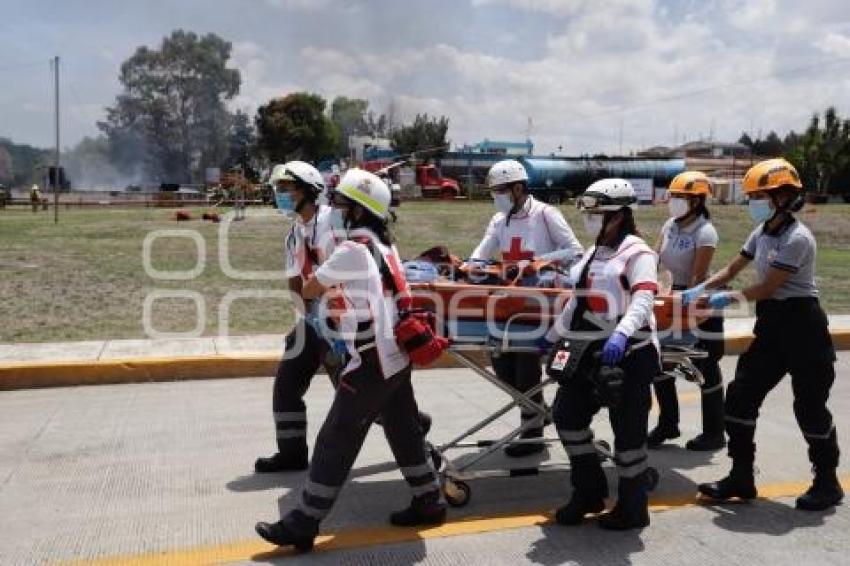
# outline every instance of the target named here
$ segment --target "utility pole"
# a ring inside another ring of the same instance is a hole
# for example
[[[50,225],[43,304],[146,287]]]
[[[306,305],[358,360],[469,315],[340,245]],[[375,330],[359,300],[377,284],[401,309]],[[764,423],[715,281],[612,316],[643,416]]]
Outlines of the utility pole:
[[[55,56],[53,60],[54,74],[55,98],[55,144],[54,167],[54,181],[53,185],[54,193],[54,223],[58,224],[59,195],[60,181],[60,121],[59,98],[59,57]]]

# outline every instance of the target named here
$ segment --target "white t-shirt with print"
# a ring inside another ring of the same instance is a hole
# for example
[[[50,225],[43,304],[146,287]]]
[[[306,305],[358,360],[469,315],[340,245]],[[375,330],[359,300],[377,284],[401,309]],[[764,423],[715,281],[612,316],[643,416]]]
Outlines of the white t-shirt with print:
[[[686,288],[691,286],[696,250],[703,247],[716,248],[719,240],[716,229],[708,219],[701,216],[683,228],[671,218],[663,226],[661,230],[661,245],[659,249],[659,264],[671,273],[673,286]]]

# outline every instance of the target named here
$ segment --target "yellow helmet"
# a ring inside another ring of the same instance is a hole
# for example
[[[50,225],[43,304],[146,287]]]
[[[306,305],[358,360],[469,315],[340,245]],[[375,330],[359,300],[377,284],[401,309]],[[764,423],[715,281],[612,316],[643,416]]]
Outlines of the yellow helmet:
[[[703,173],[698,171],[687,171],[677,175],[671,182],[668,189],[668,195],[692,196],[711,196],[713,187],[711,182],[707,176]]]
[[[770,191],[785,186],[795,187],[798,191],[803,189],[798,173],[792,164],[782,158],[775,158],[759,162],[750,168],[746,173],[743,180],[743,189],[746,194],[762,191]]]

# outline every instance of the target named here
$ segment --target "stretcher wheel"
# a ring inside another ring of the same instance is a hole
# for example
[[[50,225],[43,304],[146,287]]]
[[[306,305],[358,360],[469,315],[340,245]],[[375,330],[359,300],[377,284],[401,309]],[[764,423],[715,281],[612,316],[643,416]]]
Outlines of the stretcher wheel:
[[[459,480],[453,480],[446,478],[444,485],[444,493],[447,503],[453,507],[462,507],[469,503],[471,496],[471,488],[466,482]]]
[[[652,467],[648,467],[645,472],[645,477],[648,491],[654,491],[657,487],[660,481],[660,474],[656,468]]]

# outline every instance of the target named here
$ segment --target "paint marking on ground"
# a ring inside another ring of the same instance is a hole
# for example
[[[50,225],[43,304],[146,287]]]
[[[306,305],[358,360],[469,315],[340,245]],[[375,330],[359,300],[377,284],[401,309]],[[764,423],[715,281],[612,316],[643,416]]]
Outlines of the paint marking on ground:
[[[552,522],[552,513],[548,512],[492,517],[471,517],[449,522],[441,526],[424,529],[387,527],[359,528],[317,537],[313,552],[321,552],[359,548],[380,545],[494,532],[498,531],[546,525]],[[165,564],[172,566],[194,566],[202,564],[218,564],[256,560],[265,561],[297,555],[293,549],[279,549],[258,539],[218,545],[213,545],[147,554],[118,556],[59,563],[63,566],[158,566]],[[773,499],[797,496],[809,486],[809,481],[761,485],[758,489],[760,499]],[[656,513],[700,505],[694,494],[681,494],[655,498],[650,501],[650,510]],[[850,476],[845,476],[840,480],[845,490],[850,490]]]

